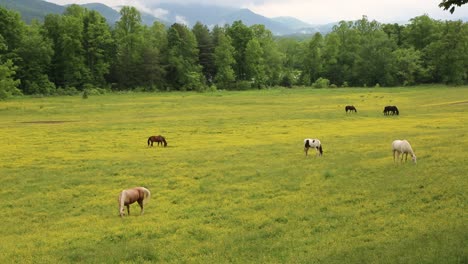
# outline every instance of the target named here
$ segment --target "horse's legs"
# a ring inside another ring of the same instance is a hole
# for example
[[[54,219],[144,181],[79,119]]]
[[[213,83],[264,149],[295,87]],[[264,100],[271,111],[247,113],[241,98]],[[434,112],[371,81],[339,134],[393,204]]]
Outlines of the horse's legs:
[[[130,214],[130,205],[125,206],[127,207],[128,217]]]
[[[395,160],[395,153],[396,155],[396,161],[400,161],[400,155],[402,153],[398,152],[400,151],[394,150],[394,162]],[[402,159],[404,157],[402,156],[401,156]]]
[[[143,201],[143,199],[137,201],[139,205],[141,207],[141,211],[140,214],[141,216],[144,212]]]
[[[405,155],[405,162],[407,162],[408,153],[404,153]]]
[[[308,156],[308,147],[304,147],[305,155]]]

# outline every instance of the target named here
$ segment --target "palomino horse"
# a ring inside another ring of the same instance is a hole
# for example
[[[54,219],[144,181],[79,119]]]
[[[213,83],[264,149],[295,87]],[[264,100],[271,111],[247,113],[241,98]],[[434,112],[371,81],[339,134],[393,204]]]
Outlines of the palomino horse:
[[[355,111],[353,112],[357,113],[357,109],[352,105],[348,105],[346,106],[345,107],[345,111],[347,114],[349,110],[349,112]]]
[[[407,160],[408,153],[411,154],[412,159],[415,164],[416,164],[416,156],[411,146],[407,140],[395,140],[392,142],[393,156],[394,162],[399,159],[401,153],[401,163],[403,160],[403,156],[405,156],[405,163]]]
[[[315,148],[316,150],[316,156],[322,156],[323,152],[320,140],[316,139],[309,139],[309,138],[304,140],[304,147],[305,155],[308,156],[308,152],[309,148]]]
[[[130,215],[130,204],[134,204],[132,203],[137,202],[141,208],[140,216],[144,213],[144,202],[150,198],[151,194],[149,190],[143,187],[135,187],[135,188],[124,190],[121,191],[118,198],[119,208],[119,213],[121,217],[123,217],[125,213],[124,206],[128,207],[127,208],[128,215]]]
[[[148,144],[148,146],[153,146],[153,142],[157,142],[159,147],[160,143],[162,145],[163,143],[165,148],[167,145],[167,143],[164,137],[160,135],[156,136],[153,136],[149,137],[147,142]]]

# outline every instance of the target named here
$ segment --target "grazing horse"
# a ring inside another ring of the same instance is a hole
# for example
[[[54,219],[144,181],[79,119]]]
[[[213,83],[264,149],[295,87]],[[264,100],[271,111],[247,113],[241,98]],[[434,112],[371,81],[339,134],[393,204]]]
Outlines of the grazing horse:
[[[349,110],[349,112],[355,111],[353,112],[357,113],[357,109],[352,105],[348,105],[346,106],[345,107],[345,111],[347,114]]]
[[[316,139],[310,139],[308,138],[304,140],[304,151],[306,156],[308,156],[308,152],[309,148],[315,148],[316,150],[316,156],[322,156],[323,152],[320,140]]]
[[[401,153],[401,158],[400,162],[403,162],[403,156],[405,156],[405,163],[407,160],[408,153],[411,154],[412,159],[415,164],[416,164],[416,156],[410,144],[407,140],[395,140],[392,142],[393,156],[394,162],[399,159]]]
[[[397,107],[395,106],[385,106],[383,111],[384,115],[390,115],[390,113],[393,115],[399,115],[399,111]]]
[[[119,211],[120,217],[123,217],[125,213],[124,206],[128,207],[127,208],[128,215],[130,215],[130,204],[134,204],[132,203],[137,202],[141,208],[140,216],[144,213],[144,202],[150,198],[151,194],[149,190],[143,187],[135,187],[135,188],[123,190],[120,193],[118,199],[119,207]]]
[[[149,147],[151,144],[151,148],[153,146],[153,142],[157,142],[159,147],[160,143],[162,145],[163,143],[165,148],[167,145],[167,143],[164,137],[160,135],[157,136],[153,136],[149,137],[147,142]]]

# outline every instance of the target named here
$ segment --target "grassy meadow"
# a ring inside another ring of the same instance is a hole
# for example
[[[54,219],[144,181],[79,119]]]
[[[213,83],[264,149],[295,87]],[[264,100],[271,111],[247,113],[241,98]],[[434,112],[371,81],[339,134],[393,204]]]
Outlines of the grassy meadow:
[[[466,209],[468,184],[468,87],[431,86],[414,88],[278,89],[235,92],[221,91],[210,93],[131,93],[81,97],[18,98],[0,102],[0,190],[2,212],[0,216],[0,263],[468,263],[468,217]],[[118,216],[117,196],[122,189],[142,185],[151,190],[152,196],[145,208],[145,214],[140,217],[138,204],[131,205],[131,215],[122,219]],[[418,163],[393,164],[391,141],[404,138],[409,140],[418,158]],[[324,157],[303,156],[303,138],[320,138],[323,145]],[[147,137],[158,134],[165,135],[169,147],[147,147]],[[383,116],[384,105],[398,105],[400,116]],[[355,105],[359,113],[346,114],[343,107],[348,104]]]

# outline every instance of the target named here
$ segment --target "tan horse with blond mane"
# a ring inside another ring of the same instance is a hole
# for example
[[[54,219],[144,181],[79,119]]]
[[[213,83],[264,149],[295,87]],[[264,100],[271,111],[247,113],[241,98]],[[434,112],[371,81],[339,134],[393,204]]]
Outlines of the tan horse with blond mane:
[[[121,217],[123,217],[125,213],[125,209],[124,208],[126,205],[127,209],[128,215],[130,215],[130,204],[134,204],[132,203],[137,202],[141,208],[140,216],[144,213],[144,203],[150,198],[151,194],[149,190],[143,187],[136,187],[130,189],[122,190],[119,195],[118,199],[119,207],[119,213]]]

